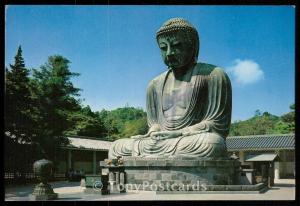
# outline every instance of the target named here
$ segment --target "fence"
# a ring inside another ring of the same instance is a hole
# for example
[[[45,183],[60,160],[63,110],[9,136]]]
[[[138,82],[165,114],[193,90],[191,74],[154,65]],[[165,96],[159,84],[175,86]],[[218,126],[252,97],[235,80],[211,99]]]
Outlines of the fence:
[[[12,173],[14,172],[5,172],[4,175],[5,183],[11,184],[12,183],[33,183],[38,182],[38,181],[34,173],[32,172],[28,172],[22,173],[18,172]],[[62,173],[55,173],[50,179],[49,181],[56,181],[65,180],[67,179],[66,174]]]

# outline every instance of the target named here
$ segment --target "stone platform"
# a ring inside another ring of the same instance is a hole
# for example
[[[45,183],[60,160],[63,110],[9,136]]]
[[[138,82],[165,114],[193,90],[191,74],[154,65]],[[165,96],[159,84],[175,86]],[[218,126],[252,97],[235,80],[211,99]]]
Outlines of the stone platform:
[[[158,190],[157,189],[156,194],[256,194],[263,193],[268,190],[268,186],[266,184],[262,183],[257,183],[259,184],[251,185],[204,185],[206,186],[199,190],[189,190],[179,189],[174,191],[170,190],[164,191]]]
[[[79,182],[57,181],[50,183],[55,193],[59,194],[57,201],[129,201],[171,201],[169,200],[178,201],[184,201],[188,200],[201,201],[205,200],[207,201],[226,200],[233,201],[240,200],[238,201],[253,200],[267,201],[282,200],[295,200],[296,195],[295,188],[295,179],[280,179],[275,181],[274,187],[262,193],[258,193],[254,191],[245,192],[231,191],[218,192],[218,191],[213,192],[191,191],[185,193],[180,191],[173,192],[173,193],[166,191],[132,191],[128,190],[126,193],[106,195],[101,195],[100,192],[93,194],[88,194],[84,192],[85,187],[81,187]],[[5,190],[5,201],[29,201],[29,195],[32,194],[35,184],[30,183],[25,185],[4,185]]]
[[[197,159],[181,158],[174,159],[152,158],[125,157],[121,164],[114,165],[112,164],[107,164],[107,160],[99,162],[103,172],[108,169],[109,181],[113,184],[117,184],[136,185],[130,188],[132,189],[142,189],[137,185],[143,185],[143,190],[152,190],[154,189],[148,186],[155,185],[163,191],[168,190],[167,187],[174,186],[173,190],[177,190],[180,185],[193,188],[193,186],[197,187],[198,189],[190,189],[193,190],[199,190],[199,186],[202,187],[206,185],[235,185],[240,184],[238,183],[240,161],[229,159]]]

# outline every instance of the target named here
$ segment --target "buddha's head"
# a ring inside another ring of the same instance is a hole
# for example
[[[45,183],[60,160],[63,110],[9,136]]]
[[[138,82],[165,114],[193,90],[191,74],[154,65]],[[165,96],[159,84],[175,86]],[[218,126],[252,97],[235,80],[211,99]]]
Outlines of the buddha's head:
[[[160,48],[162,57],[166,65],[171,69],[178,69],[182,68],[184,69],[192,63],[196,63],[197,61],[199,49],[199,39],[197,30],[188,22],[181,18],[172,18],[165,22],[156,33],[156,36],[159,47]]]

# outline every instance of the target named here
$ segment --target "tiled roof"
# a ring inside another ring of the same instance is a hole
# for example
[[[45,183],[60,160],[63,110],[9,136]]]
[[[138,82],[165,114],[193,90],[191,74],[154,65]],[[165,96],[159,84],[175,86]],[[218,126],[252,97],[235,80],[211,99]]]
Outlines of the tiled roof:
[[[251,162],[256,161],[274,161],[277,157],[278,159],[278,155],[276,154],[269,153],[271,154],[266,153],[268,154],[262,154],[250,155],[246,156],[245,160],[247,163],[247,161]]]
[[[238,136],[228,137],[226,140],[227,147],[228,151],[247,150],[261,150],[282,149],[295,149],[295,134],[279,134],[277,135],[264,135],[242,136]]]
[[[101,140],[95,138],[81,137],[66,137],[69,139],[70,143],[67,147],[70,148],[82,149],[97,150],[104,151],[108,151],[110,146],[112,142]]]

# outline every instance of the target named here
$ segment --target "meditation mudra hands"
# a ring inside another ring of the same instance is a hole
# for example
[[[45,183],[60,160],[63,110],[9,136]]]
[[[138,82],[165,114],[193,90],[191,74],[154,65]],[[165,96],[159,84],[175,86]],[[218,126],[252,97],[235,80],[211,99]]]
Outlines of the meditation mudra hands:
[[[165,139],[175,138],[181,136],[182,136],[182,132],[180,131],[156,131],[158,132],[153,132],[150,134],[150,138],[158,140]]]
[[[157,140],[166,139],[175,138],[183,135],[182,131],[151,131],[144,135],[137,135],[130,137],[134,139],[145,138],[149,138]]]
[[[132,139],[149,138],[157,140],[167,139],[176,138],[182,136],[186,136],[198,134],[206,132],[208,132],[208,130],[205,126],[205,124],[198,124],[196,128],[187,128],[179,130],[169,131],[161,131],[158,127],[154,127],[148,131],[148,133],[144,135],[136,135],[131,137]]]

